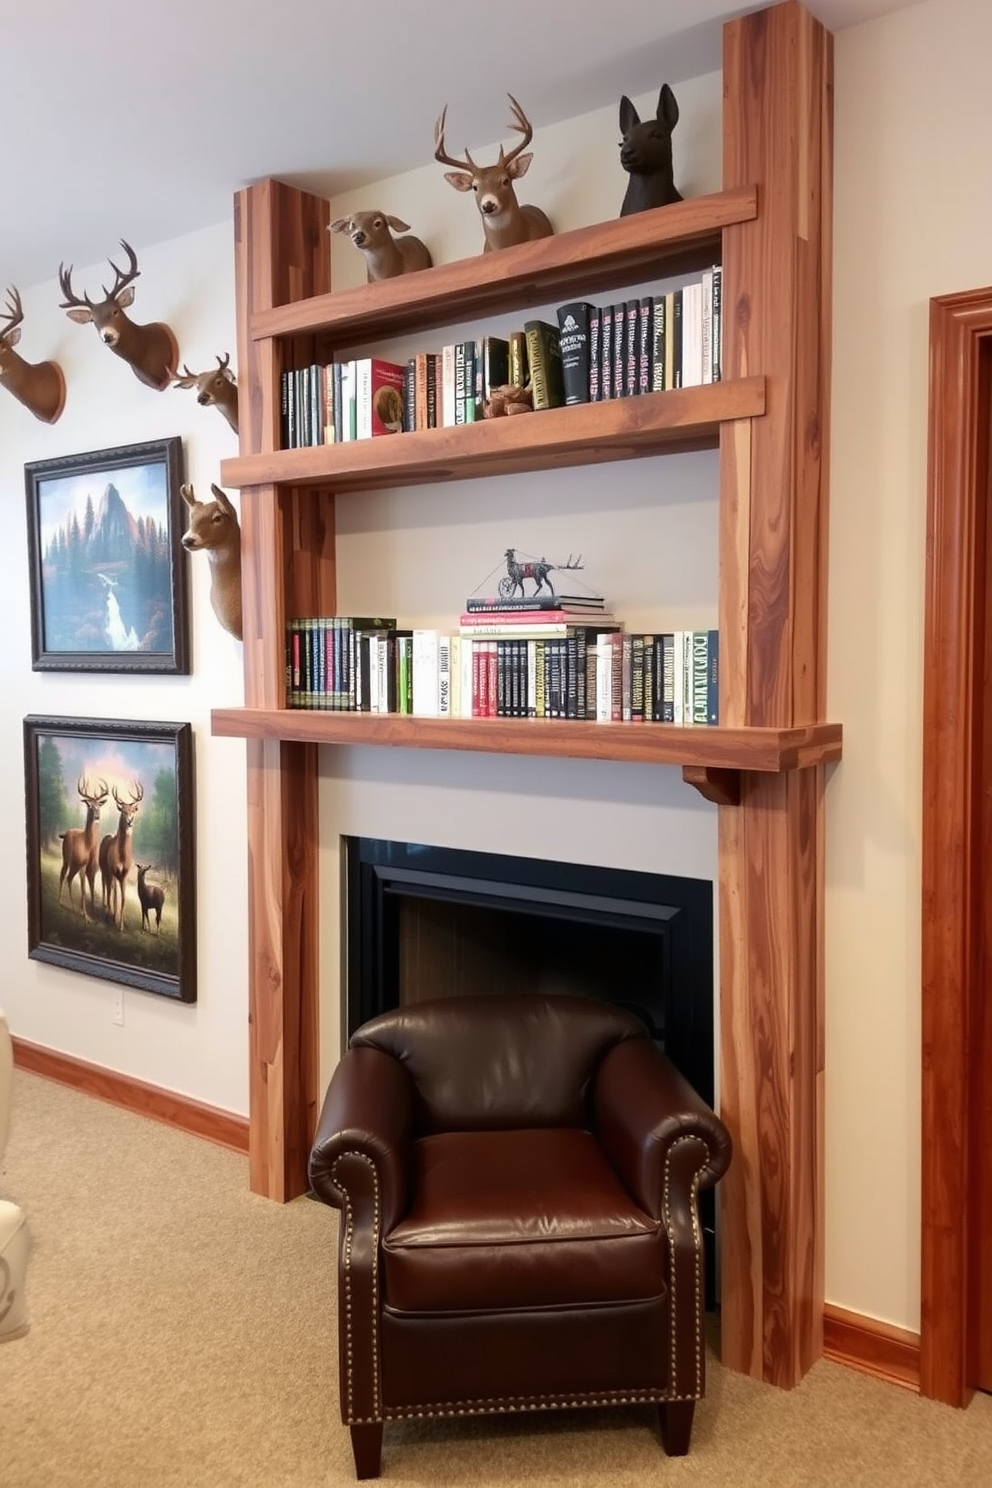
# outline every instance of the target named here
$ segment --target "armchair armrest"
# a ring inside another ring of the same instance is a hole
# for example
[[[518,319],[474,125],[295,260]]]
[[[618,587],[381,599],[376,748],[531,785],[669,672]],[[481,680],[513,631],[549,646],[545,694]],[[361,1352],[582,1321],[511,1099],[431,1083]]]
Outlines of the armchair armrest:
[[[593,1095],[597,1135],[608,1157],[639,1204],[655,1218],[662,1218],[667,1167],[670,1180],[676,1142],[685,1156],[675,1164],[679,1170],[688,1172],[697,1189],[712,1186],[730,1166],[731,1139],[722,1122],[663,1054],[647,1039],[631,1039],[616,1045],[602,1062],[596,1078]]]
[[[405,1211],[408,1200],[408,1180],[412,1135],[413,1093],[410,1078],[399,1060],[376,1049],[363,1047],[347,1050],[335,1070],[325,1097],[309,1161],[309,1177],[314,1192],[327,1204],[341,1209],[348,1207],[348,1190],[355,1185],[360,1190],[368,1186],[364,1178],[374,1177],[378,1195],[380,1230],[391,1228]]]

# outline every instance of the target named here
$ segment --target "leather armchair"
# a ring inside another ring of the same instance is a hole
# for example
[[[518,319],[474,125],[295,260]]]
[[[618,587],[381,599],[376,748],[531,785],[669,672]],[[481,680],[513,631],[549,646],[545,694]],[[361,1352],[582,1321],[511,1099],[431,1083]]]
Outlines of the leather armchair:
[[[24,1290],[29,1248],[29,1235],[22,1210],[13,1202],[0,1198],[0,1343],[24,1336],[30,1330]],[[6,1147],[12,1098],[13,1068],[12,1046],[6,1018],[0,1008],[0,1165]]]
[[[522,994],[454,997],[417,1004],[378,1016],[356,1031],[329,1084],[309,1162],[315,1195],[341,1211],[338,1267],[341,1420],[350,1428],[358,1478],[377,1477],[386,1420],[656,1401],[669,1455],[687,1452],[695,1403],[704,1393],[703,1252],[696,1196],[728,1167],[732,1148],[725,1127],[657,1048],[635,1016],[590,998]]]

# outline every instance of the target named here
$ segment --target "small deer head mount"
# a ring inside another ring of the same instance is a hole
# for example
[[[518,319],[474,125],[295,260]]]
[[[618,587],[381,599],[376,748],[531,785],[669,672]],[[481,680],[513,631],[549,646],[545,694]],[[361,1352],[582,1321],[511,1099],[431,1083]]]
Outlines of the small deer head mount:
[[[173,383],[174,387],[186,389],[197,388],[197,403],[203,406],[217,406],[234,432],[238,433],[238,393],[235,375],[229,368],[229,353],[225,353],[223,358],[217,357],[218,367],[194,374],[184,363],[182,376],[175,376]]]
[[[432,266],[432,257],[425,244],[418,238],[412,235],[394,238],[393,232],[408,233],[408,224],[397,217],[376,210],[359,212],[332,222],[329,230],[334,234],[347,233],[353,243],[364,255],[368,282],[378,281]]]
[[[238,514],[225,493],[215,484],[211,485],[214,501],[198,502],[192,484],[182,484],[179,492],[189,508],[189,526],[182,538],[183,547],[190,552],[207,551],[211,579],[210,596],[212,608],[221,625],[238,639],[242,639],[241,537]]]
[[[435,157],[440,163],[456,167],[455,171],[445,173],[445,179],[460,192],[474,191],[485,234],[484,251],[490,251],[553,235],[552,226],[544,211],[532,205],[519,206],[513,183],[527,172],[533,158],[531,153],[521,154],[532,139],[532,127],[517,101],[508,93],[513,115],[510,126],[524,137],[507,154],[501,145],[497,163],[487,167],[475,165],[467,149],[463,160],[449,156],[445,150],[444,137],[447,105],[435,124]]]
[[[11,286],[7,291],[8,303],[1,315],[6,324],[0,324],[0,385],[4,386],[38,419],[50,424],[56,422],[64,408],[66,393],[65,379],[60,366],[55,362],[48,360],[33,364],[25,361],[15,349],[21,337],[21,325],[24,318],[19,291]]]
[[[98,302],[91,301],[85,293],[81,299],[73,293],[71,282],[72,266],[60,265],[59,281],[64,297],[61,306],[75,323],[94,325],[101,340],[117,355],[127,362],[142,383],[160,391],[169,385],[175,373],[178,360],[178,348],[174,334],[166,324],[158,322],[141,325],[132,322],[125,312],[134,300],[133,280],[140,274],[135,253],[123,238],[120,243],[128,255],[129,269],[124,272],[110,261],[116,280],[111,290],[103,286],[104,299]]]
[[[630,177],[620,212],[621,216],[683,200],[674,183],[672,147],[672,133],[678,121],[679,113],[677,102],[670,86],[666,83],[661,87],[655,119],[642,122],[635,107],[626,95],[620,97],[619,120],[622,137],[620,145],[620,163]]]

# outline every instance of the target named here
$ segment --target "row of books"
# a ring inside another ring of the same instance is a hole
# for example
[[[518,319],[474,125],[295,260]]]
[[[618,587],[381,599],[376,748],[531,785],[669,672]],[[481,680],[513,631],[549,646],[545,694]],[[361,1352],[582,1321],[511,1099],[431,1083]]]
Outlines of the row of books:
[[[468,612],[457,631],[397,627],[393,617],[309,617],[291,621],[287,628],[287,706],[327,711],[386,713],[433,718],[519,718],[712,725],[718,723],[719,645],[717,630],[632,634],[606,618],[596,623],[553,621],[502,626]]]
[[[420,352],[403,363],[371,357],[284,370],[281,385],[282,441],[284,449],[342,442],[427,428],[456,426],[481,420],[492,389],[508,384],[530,387],[535,411],[719,381],[721,374],[721,268],[715,265],[696,280],[668,293],[602,306],[578,300],[557,307],[557,323],[533,318],[506,337],[492,335],[445,345],[440,352]]]
[[[569,302],[557,309],[562,377],[562,402],[568,405],[706,384],[721,381],[722,269],[718,264],[704,271],[700,279],[663,294],[601,306],[584,301]]]

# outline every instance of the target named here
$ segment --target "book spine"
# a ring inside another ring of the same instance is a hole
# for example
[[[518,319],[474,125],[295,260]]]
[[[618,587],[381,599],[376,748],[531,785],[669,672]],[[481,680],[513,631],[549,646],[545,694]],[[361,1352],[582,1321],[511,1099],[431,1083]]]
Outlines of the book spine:
[[[653,324],[652,379],[651,386],[653,391],[664,391],[668,385],[666,381],[666,320],[667,298],[664,294],[655,297],[653,305]]]
[[[456,422],[456,348],[453,342],[444,346],[441,353],[442,373],[441,417],[442,427],[452,427]]]
[[[716,265],[713,270],[712,291],[711,335],[712,381],[719,382],[722,378],[722,266]]]
[[[706,385],[713,382],[712,346],[712,302],[713,268],[705,270],[702,276],[701,317],[701,382]]]
[[[676,703],[677,699],[676,676],[681,682],[681,672],[676,670],[681,664],[681,654],[680,633],[669,632],[662,635],[662,669],[661,722],[674,723],[681,720],[681,700],[678,704],[679,720],[676,719]],[[677,637],[680,642],[676,649]],[[681,696],[680,686],[677,695]]]
[[[638,308],[637,365],[637,393],[641,394],[651,391],[652,386],[653,326],[653,298],[649,296],[641,297]]]
[[[600,401],[602,396],[601,381],[601,348],[602,314],[600,307],[593,307],[590,313],[589,336],[589,399],[593,402]]]
[[[600,370],[601,400],[609,400],[614,396],[613,379],[613,345],[614,323],[614,306],[601,307],[601,347]]]
[[[639,359],[638,354],[640,306],[639,300],[627,301],[625,308],[624,371],[624,396],[633,396],[639,392]]]
[[[679,388],[683,387],[682,371],[683,329],[682,325],[683,307],[683,289],[677,289],[673,293],[672,319],[671,317],[672,333],[673,387]]]
[[[707,696],[706,707],[708,724],[715,727],[719,722],[719,630],[712,629],[707,632],[708,645],[707,662]]]
[[[451,717],[451,650],[450,637],[442,632],[437,639],[437,717]]]
[[[625,384],[626,352],[626,302],[620,302],[613,306],[613,359],[612,374],[613,394],[615,398],[625,396],[627,390]]]
[[[513,386],[525,387],[529,379],[529,368],[525,333],[521,330],[512,332],[509,337],[509,369],[508,380]]]
[[[586,301],[572,301],[557,308],[557,314],[559,329],[565,406],[590,402],[590,319],[593,307]]]
[[[371,439],[372,429],[372,358],[363,358],[356,361],[356,439]]]
[[[460,425],[466,422],[466,399],[467,377],[466,359],[465,355],[466,343],[462,342],[456,344],[454,348],[454,425]]]
[[[708,721],[708,632],[695,630],[692,634],[692,653],[691,657],[692,679],[692,723],[705,725]]]
[[[416,427],[416,357],[410,357],[405,364],[403,432],[412,432]]]
[[[667,391],[677,387],[676,376],[675,302],[676,291],[667,291],[665,297],[665,375],[664,386]]]

